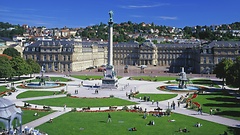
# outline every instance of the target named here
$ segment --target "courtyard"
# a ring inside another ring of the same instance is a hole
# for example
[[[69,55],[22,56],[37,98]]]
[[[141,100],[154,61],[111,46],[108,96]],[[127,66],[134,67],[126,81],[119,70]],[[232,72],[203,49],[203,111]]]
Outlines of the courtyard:
[[[67,85],[60,88],[44,89],[40,90],[17,88],[17,91],[8,96],[3,97],[11,100],[18,106],[23,107],[25,102],[31,105],[27,109],[37,112],[43,109],[44,106],[49,106],[51,109],[51,113],[34,120],[30,119],[31,115],[23,115],[23,119],[27,119],[29,121],[24,123],[23,127],[29,127],[37,129],[50,135],[67,134],[120,134],[157,134],[161,132],[163,134],[186,134],[179,131],[179,127],[182,129],[186,127],[189,131],[187,134],[202,134],[206,133],[215,135],[216,134],[223,134],[225,130],[229,134],[239,134],[239,125],[240,125],[238,113],[240,113],[239,100],[230,100],[235,104],[232,109],[233,113],[227,106],[223,110],[228,113],[227,116],[221,115],[220,111],[211,116],[210,116],[208,111],[211,106],[211,103],[207,103],[201,97],[205,95],[199,95],[199,98],[193,99],[203,105],[203,115],[199,115],[197,110],[193,108],[185,108],[186,103],[182,103],[175,110],[171,109],[171,115],[164,115],[160,117],[151,116],[156,112],[160,112],[155,110],[159,106],[163,112],[171,108],[171,104],[174,100],[177,104],[179,98],[183,95],[185,95],[189,92],[177,92],[165,91],[157,89],[159,86],[164,85],[167,80],[177,78],[176,74],[171,74],[164,72],[166,69],[158,69],[154,67],[150,68],[144,73],[139,73],[135,68],[137,67],[131,67],[130,72],[125,74],[121,68],[118,68],[120,77],[118,89],[98,89],[98,93],[96,93],[96,88],[90,86],[100,85],[102,81],[97,79],[91,80],[84,80],[73,77],[71,75],[80,76],[102,75],[103,74],[93,70],[84,71],[77,73],[70,73],[70,75],[62,74],[47,73],[48,76],[56,77],[61,81]],[[138,75],[149,76],[165,76],[163,80],[156,81],[134,80],[129,80],[129,77]],[[191,75],[188,77],[195,78],[204,78],[216,80],[216,78],[202,75]],[[220,98],[209,95],[208,99],[213,97],[214,102],[224,105]],[[107,123],[107,114],[110,113],[112,117],[112,122]],[[154,126],[146,126],[147,123],[152,120],[156,121]],[[125,95],[132,93],[140,93],[134,97],[129,97]],[[199,121],[203,126],[199,128],[193,126]],[[145,101],[142,99],[145,95],[150,97],[150,101]],[[64,94],[55,94],[63,89],[68,92]],[[142,111],[137,111],[133,108],[136,106],[142,108]],[[128,131],[128,129],[136,127],[137,131]],[[146,110],[147,119],[143,119]],[[48,123],[50,119],[54,119],[52,123]],[[116,107],[112,110],[110,106]],[[83,82],[83,86],[78,85]],[[189,98],[192,96],[190,92]],[[225,102],[227,100],[225,96]]]

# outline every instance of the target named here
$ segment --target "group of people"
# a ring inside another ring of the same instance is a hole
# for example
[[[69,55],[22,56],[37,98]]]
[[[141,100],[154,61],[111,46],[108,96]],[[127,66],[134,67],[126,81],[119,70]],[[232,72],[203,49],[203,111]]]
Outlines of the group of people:
[[[75,93],[76,94],[78,94],[78,90],[76,88]]]

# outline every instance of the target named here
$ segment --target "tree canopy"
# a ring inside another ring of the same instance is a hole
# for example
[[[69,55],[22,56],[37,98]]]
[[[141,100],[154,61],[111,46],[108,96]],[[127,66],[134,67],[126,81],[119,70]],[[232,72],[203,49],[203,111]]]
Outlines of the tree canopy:
[[[240,82],[239,84],[240,80],[240,56],[239,56],[233,61],[229,59],[224,59],[219,63],[217,64],[215,70],[214,68],[214,73],[215,73],[217,78],[222,78],[224,82],[225,77],[226,79],[226,83],[227,85],[231,85],[235,87],[238,87],[240,91]]]
[[[14,48],[6,48],[3,52],[3,54],[5,54],[12,57],[16,57],[21,56],[21,53],[19,52]]]

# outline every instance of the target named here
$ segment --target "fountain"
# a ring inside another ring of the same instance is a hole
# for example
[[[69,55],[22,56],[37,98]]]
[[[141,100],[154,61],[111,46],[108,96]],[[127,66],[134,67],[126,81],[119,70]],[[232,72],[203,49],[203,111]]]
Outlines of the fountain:
[[[189,79],[187,77],[185,72],[184,71],[184,67],[182,67],[182,72],[179,73],[179,78],[178,78],[175,80],[179,82],[178,88],[182,89],[187,88],[186,83],[187,82],[189,82]]]
[[[42,66],[41,71],[41,76],[35,78],[39,78],[41,80],[38,82],[33,82],[25,84],[25,87],[30,88],[36,88],[34,89],[39,88],[50,88],[59,87],[60,85],[60,83],[51,82],[47,81],[48,82],[44,81],[49,78],[48,76],[44,76],[44,72],[45,72]]]
[[[186,73],[184,71],[184,67],[182,67],[182,70],[179,74],[179,78],[176,79],[176,80],[178,83],[178,85],[167,85],[165,88],[169,90],[180,90],[185,91],[185,90],[189,91],[190,90],[195,91],[200,89],[199,87],[195,86],[187,86],[188,81],[189,83],[189,78],[188,80]]]

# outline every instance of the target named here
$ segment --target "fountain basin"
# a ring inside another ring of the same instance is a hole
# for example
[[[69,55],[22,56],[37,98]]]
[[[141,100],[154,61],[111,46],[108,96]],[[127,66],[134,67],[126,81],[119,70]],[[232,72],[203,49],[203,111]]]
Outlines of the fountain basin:
[[[169,85],[164,87],[167,88],[165,89],[172,90],[182,91],[191,90],[189,91],[195,90],[199,90],[200,88],[196,86],[187,86],[187,88],[180,88],[176,85]]]
[[[59,83],[51,82],[45,82],[45,84],[41,85],[39,84],[41,83],[35,82],[37,83],[31,82],[33,83],[29,83],[25,85],[25,87],[30,88],[38,88],[36,89],[45,88],[53,88],[58,87],[61,85]]]

